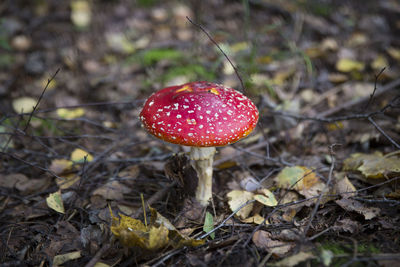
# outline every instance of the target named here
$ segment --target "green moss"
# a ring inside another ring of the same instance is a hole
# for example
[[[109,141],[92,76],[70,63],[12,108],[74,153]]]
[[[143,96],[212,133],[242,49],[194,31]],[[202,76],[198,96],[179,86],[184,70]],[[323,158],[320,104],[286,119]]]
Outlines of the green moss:
[[[195,64],[190,64],[192,65],[178,66],[170,68],[162,78],[162,81],[165,82],[169,81],[179,76],[184,76],[188,78],[188,80],[206,80],[211,81],[215,79],[215,75],[204,68],[203,66]]]
[[[144,52],[141,56],[142,63],[145,65],[151,65],[156,63],[162,60],[177,61],[183,58],[183,54],[179,51],[172,49],[151,49],[153,50],[148,50]]]

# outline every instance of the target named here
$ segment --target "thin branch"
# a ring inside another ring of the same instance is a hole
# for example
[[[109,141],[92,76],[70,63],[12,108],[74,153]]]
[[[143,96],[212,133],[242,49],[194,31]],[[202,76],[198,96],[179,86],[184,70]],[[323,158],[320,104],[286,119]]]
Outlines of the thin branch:
[[[85,266],[86,267],[91,267],[95,266],[97,262],[101,259],[101,256],[112,246],[109,244],[104,244],[95,255]]]
[[[385,66],[384,68],[382,68],[380,72],[376,75],[375,76],[374,88],[372,94],[370,96],[369,100],[364,108],[364,111],[367,110],[368,106],[372,103],[373,98],[377,89],[377,83],[378,79],[382,73],[383,73],[386,68]]]
[[[365,96],[358,99],[348,101],[339,106],[336,107],[328,110],[324,112],[320,113],[320,117],[327,117],[337,113],[343,110],[345,110],[360,104],[366,101],[370,98],[369,96]],[[392,90],[400,86],[400,79],[396,79],[396,80],[384,85],[379,91],[375,93],[374,97],[377,97],[386,93],[387,92]]]
[[[26,131],[29,126],[30,122],[32,118],[44,95],[47,89],[50,84],[54,79],[60,70],[60,68],[59,67],[53,75],[52,75],[50,79],[48,79],[47,83],[44,89],[39,97],[37,102],[35,106],[34,106],[32,111],[31,111],[28,119],[24,129],[23,132],[27,132]]]
[[[254,200],[249,200],[240,206],[234,211],[225,219],[216,227],[210,231],[204,234],[197,238],[199,240],[204,238],[215,232],[215,231],[224,226],[227,221],[231,218],[240,210],[244,207],[256,201]]]
[[[335,159],[333,155],[333,146],[335,146],[335,144],[334,144],[330,146],[330,150],[331,164],[328,177],[328,182],[327,180],[326,186],[322,192],[320,193],[316,203],[315,204],[309,220],[305,228],[303,233],[303,237],[306,238],[307,233],[309,230],[311,226],[313,220],[316,215],[318,209],[321,202],[322,198],[328,190],[332,180],[333,172],[335,165]]]
[[[218,44],[206,30],[199,24],[194,22],[187,16],[186,15],[186,19],[192,24],[197,27],[207,35],[207,36],[214,44],[220,51],[228,61],[234,70],[236,75],[238,78],[240,82],[242,89],[243,93],[245,90],[245,89],[243,81],[236,67],[227,55]]]
[[[386,133],[372,118],[373,117],[369,117],[368,119],[381,134],[386,138],[398,149],[400,149],[400,145],[387,134]]]

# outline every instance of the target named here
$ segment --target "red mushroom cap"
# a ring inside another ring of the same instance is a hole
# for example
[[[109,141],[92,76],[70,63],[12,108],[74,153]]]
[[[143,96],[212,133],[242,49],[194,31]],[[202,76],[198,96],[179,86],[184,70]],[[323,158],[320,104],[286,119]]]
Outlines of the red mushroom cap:
[[[177,86],[168,87],[152,94],[146,102],[140,114],[140,119],[147,130],[155,136],[165,141],[188,146],[205,147],[223,146],[233,143],[246,136],[254,129],[257,123],[259,115],[258,110],[251,100],[241,93],[233,89],[217,84],[203,81],[201,82],[193,82]]]

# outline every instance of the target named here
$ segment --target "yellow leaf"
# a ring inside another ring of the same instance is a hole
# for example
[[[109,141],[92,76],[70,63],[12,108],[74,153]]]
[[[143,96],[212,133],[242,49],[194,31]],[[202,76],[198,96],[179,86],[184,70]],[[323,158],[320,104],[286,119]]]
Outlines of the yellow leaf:
[[[348,171],[359,171],[367,178],[374,178],[376,179],[383,178],[387,175],[391,174],[396,174],[400,173],[400,157],[389,157],[388,155],[384,156],[380,152],[376,152],[373,154],[355,153],[351,155],[344,162],[343,170]]]
[[[326,128],[330,131],[332,131],[339,130],[344,128],[343,122],[339,121],[338,122],[332,123],[330,123],[326,124]]]
[[[52,209],[60,213],[65,213],[65,211],[63,203],[61,196],[61,192],[60,190],[56,192],[49,194],[49,195],[46,199],[47,206]]]
[[[366,44],[369,40],[367,35],[363,33],[357,32],[356,32],[352,34],[347,43],[348,46],[358,46]]]
[[[73,173],[70,173],[56,178],[56,182],[60,189],[66,189],[70,187],[76,183],[80,180],[80,176],[77,175]]]
[[[388,67],[388,62],[386,58],[382,55],[378,55],[373,61],[371,64],[371,67],[376,70],[380,70],[384,68],[384,67]]]
[[[154,209],[150,208],[152,216],[150,225],[145,226],[141,221],[121,214],[119,214],[120,218],[114,217],[110,209],[111,216],[112,220],[111,231],[120,241],[125,246],[130,247],[137,246],[149,250],[157,250],[171,246],[175,248],[179,248],[185,246],[196,246],[204,244],[205,240],[195,240],[191,238],[188,238],[179,233],[171,223],[167,219],[163,217]],[[168,226],[164,226],[165,222]]]
[[[288,78],[292,76],[295,70],[293,69],[288,69],[284,70],[276,72],[272,80],[274,84],[279,85],[283,85],[286,81]]]
[[[273,60],[274,59],[270,56],[266,55],[267,56],[262,56],[256,59],[257,63],[262,64],[268,64],[272,62]]]
[[[13,108],[15,112],[20,113],[27,113],[32,112],[34,107],[37,103],[37,99],[36,99],[29,97],[19,97],[21,98],[14,99],[12,103]]]
[[[58,266],[65,263],[66,262],[72,260],[77,259],[81,257],[81,251],[74,251],[76,252],[72,252],[60,255],[56,255],[53,259],[53,266]]]
[[[250,48],[250,46],[248,42],[240,42],[236,43],[232,45],[231,44],[231,48],[232,52],[236,53],[241,51],[246,50]]]
[[[56,159],[52,161],[50,166],[49,169],[53,172],[57,174],[60,174],[64,172],[64,171],[69,169],[73,164],[74,163],[70,160],[62,159]]]
[[[394,59],[398,60],[399,62],[400,60],[400,48],[391,47],[387,49],[388,54]]]
[[[110,32],[106,34],[106,41],[109,47],[110,47],[115,51],[123,53],[129,54],[133,53],[136,49],[134,44],[130,41],[124,33],[120,32]]]
[[[311,187],[319,181],[318,177],[317,177],[313,171],[305,167],[301,166],[296,166],[292,167],[285,167],[278,175],[276,179],[277,183],[278,183],[278,187],[288,189],[293,189],[298,190],[307,189]]]
[[[166,246],[169,242],[168,234],[169,232],[167,228],[163,225],[158,226],[160,227],[151,226],[150,228],[148,240],[145,244],[146,244],[146,249],[151,250],[157,250]]]
[[[49,80],[48,77],[46,77],[41,80],[41,86],[44,88],[47,84],[47,91],[49,91],[55,88],[57,84],[56,80],[54,79],[51,80],[49,84]]]
[[[247,223],[262,224],[264,222],[264,218],[259,214],[255,214],[254,216],[249,217],[245,219],[241,219],[242,222]],[[269,222],[267,221],[265,221],[265,224],[269,224]]]
[[[64,108],[60,108],[58,109],[57,110],[57,114],[60,118],[67,119],[73,119],[78,118],[84,115],[85,114],[85,110],[82,108],[68,109]]]
[[[338,71],[344,72],[361,71],[363,70],[365,66],[364,63],[354,60],[346,58],[342,58],[336,63],[336,67]]]
[[[89,162],[93,160],[93,156],[89,153],[84,150],[77,148],[72,152],[70,157],[73,162],[80,163],[84,162],[86,156],[86,162]]]
[[[78,27],[79,28],[86,28],[90,25],[91,19],[91,14],[90,5],[88,1],[82,0],[77,0],[72,2],[71,3],[71,19],[74,25]]]
[[[228,199],[229,199],[228,203],[231,210],[235,211],[241,206],[248,201],[253,199],[254,194],[250,192],[241,190],[233,190],[227,194]],[[240,219],[244,219],[248,217],[253,208],[253,203],[251,203],[241,208],[236,214]]]
[[[277,201],[273,193],[267,189],[262,189],[257,192],[261,193],[263,194],[258,194],[254,196],[254,199],[262,204],[266,206],[275,206],[277,205]]]
[[[321,182],[319,178],[317,177],[315,172],[305,167],[301,166],[295,166],[293,167],[285,167],[278,175],[275,179],[279,188],[295,190],[302,195],[308,198],[319,195],[325,188],[325,184]]]

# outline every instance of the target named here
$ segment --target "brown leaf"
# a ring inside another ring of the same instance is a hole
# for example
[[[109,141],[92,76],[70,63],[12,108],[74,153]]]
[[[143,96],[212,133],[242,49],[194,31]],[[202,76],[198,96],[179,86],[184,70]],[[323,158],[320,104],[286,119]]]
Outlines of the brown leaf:
[[[105,199],[115,200],[119,200],[123,199],[123,194],[126,194],[131,192],[132,191],[130,188],[123,184],[118,181],[114,180],[96,189],[92,194],[93,195],[99,195],[103,197]]]
[[[342,200],[337,200],[336,202],[339,206],[348,211],[354,211],[364,216],[366,220],[369,220],[377,216],[381,212],[380,208],[374,207],[369,207],[360,202],[356,200],[350,199],[340,199]]]
[[[40,179],[35,179],[29,178],[23,174],[19,174],[17,173],[15,174],[11,174],[3,176],[0,173],[0,187],[10,188],[10,189],[14,188],[18,190],[21,194],[22,195],[26,195],[41,191],[45,189],[49,186],[51,182],[49,178],[45,177]]]
[[[271,235],[268,231],[260,230],[255,232],[252,239],[254,243],[258,248],[263,249],[278,256],[282,256],[289,252],[295,245],[295,243],[291,242],[285,242],[271,239]]]
[[[392,153],[385,156],[380,152],[378,151],[372,154],[355,153],[345,160],[343,168],[346,171],[360,171],[365,177],[370,178],[383,178],[391,173],[396,174],[400,173],[400,158],[395,156],[391,157],[391,155],[395,155],[398,151]]]
[[[248,201],[253,199],[254,195],[253,193],[247,191],[239,190],[233,190],[227,194],[228,199],[229,199],[228,203],[230,207],[231,210],[233,211],[237,210],[240,206],[244,204]],[[251,203],[241,208],[236,214],[240,219],[246,219],[249,215],[253,209],[253,203]]]
[[[350,182],[348,178],[344,173],[340,172],[338,173],[336,173],[335,177],[334,190],[335,194],[339,194],[342,198],[348,198],[356,196],[356,189],[352,183]]]
[[[296,254],[295,254],[284,259],[278,262],[274,263],[274,266],[290,267],[295,266],[304,261],[315,258],[315,256],[310,252],[300,252]]]
[[[339,232],[345,232],[354,233],[358,233],[361,227],[360,223],[357,222],[347,218],[343,218],[343,219],[336,221],[333,227],[333,230]]]

